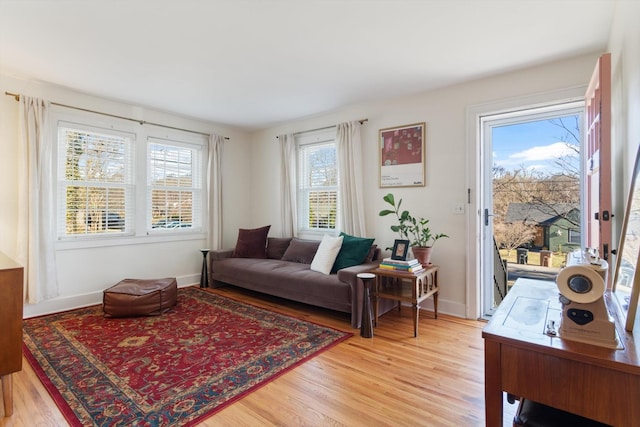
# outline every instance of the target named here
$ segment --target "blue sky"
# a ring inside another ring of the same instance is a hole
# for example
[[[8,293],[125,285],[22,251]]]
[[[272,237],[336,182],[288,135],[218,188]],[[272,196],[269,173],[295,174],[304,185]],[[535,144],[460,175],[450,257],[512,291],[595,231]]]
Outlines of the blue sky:
[[[550,173],[561,171],[554,162],[560,156],[574,153],[561,140],[566,131],[546,120],[525,123],[494,127],[492,136],[494,164],[501,166],[508,170],[518,169],[523,165],[528,168]],[[574,121],[570,120],[565,122],[573,126]],[[576,168],[579,163],[576,157]]]

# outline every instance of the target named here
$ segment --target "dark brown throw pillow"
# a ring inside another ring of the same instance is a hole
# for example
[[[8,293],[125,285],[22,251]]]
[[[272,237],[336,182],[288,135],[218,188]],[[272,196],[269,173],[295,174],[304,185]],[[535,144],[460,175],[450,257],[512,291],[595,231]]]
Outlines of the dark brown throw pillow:
[[[321,241],[299,239],[297,238],[293,238],[281,259],[284,261],[296,262],[306,264],[311,264]]]
[[[266,254],[267,258],[272,259],[276,259],[280,260],[282,258],[292,239],[293,238],[275,238],[269,237],[267,241],[267,245]]]
[[[267,226],[255,229],[239,229],[237,242],[232,257],[243,258],[266,258],[266,252],[267,236],[271,225]]]
[[[377,245],[375,244],[373,244],[370,249],[367,256],[364,261],[364,263],[369,263],[373,261],[377,247]]]

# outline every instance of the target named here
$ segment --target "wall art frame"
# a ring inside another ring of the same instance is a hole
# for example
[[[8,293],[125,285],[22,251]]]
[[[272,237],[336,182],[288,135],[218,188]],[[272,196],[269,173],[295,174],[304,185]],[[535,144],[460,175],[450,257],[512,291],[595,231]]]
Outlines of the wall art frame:
[[[379,188],[404,187],[417,187],[426,185],[426,122],[417,123],[380,129],[379,134]]]

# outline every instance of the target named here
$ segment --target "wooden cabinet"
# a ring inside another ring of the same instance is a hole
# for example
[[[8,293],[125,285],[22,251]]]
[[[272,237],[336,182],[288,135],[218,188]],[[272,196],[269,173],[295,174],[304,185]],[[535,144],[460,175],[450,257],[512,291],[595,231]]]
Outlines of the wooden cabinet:
[[[616,310],[611,312],[624,348],[616,350],[544,334],[547,318],[554,311],[560,316],[559,292],[554,282],[524,279],[517,280],[482,332],[485,342],[485,398],[487,427],[503,427],[503,391],[507,393],[617,427],[639,425],[640,409],[640,340],[635,340],[632,334],[625,330]],[[612,307],[610,295],[607,291],[605,298],[608,307]]]
[[[5,255],[0,252],[0,323],[2,330],[0,334],[0,373],[5,417],[13,414],[12,384],[12,373],[22,370],[22,330],[23,308],[23,268]]]

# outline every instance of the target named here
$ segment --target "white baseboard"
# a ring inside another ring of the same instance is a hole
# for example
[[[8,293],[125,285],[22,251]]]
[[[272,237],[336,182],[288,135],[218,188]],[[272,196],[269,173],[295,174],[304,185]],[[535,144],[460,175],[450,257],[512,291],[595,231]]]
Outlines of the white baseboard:
[[[34,305],[30,304],[25,304],[23,308],[23,319],[66,311],[98,304],[102,304],[103,292],[101,291],[90,293],[50,299]],[[465,318],[466,309],[463,304],[441,299],[438,300],[438,312],[456,317]],[[196,285],[200,282],[200,274],[193,274],[177,278],[179,288]],[[433,311],[433,299],[429,298],[428,300],[423,302],[421,309],[429,311]]]
[[[461,318],[465,318],[466,309],[464,304],[457,303],[439,298],[438,303],[438,313],[446,314],[452,316]],[[429,298],[421,304],[421,310],[433,311],[433,299]]]
[[[44,301],[37,304],[24,304],[23,309],[23,319],[72,310],[93,305],[101,304],[103,299],[103,290],[90,293],[63,297],[59,297]],[[180,288],[199,284],[200,280],[200,274],[177,277],[178,287]]]

